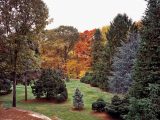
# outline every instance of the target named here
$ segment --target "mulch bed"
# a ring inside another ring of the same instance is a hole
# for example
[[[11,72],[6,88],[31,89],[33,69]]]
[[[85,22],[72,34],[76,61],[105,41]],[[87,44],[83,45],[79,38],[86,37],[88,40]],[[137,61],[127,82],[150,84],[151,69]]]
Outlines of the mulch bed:
[[[49,99],[43,98],[40,98],[36,99],[28,99],[27,101],[23,100],[22,101],[22,102],[27,103],[48,103],[61,104],[65,103],[66,101],[65,102],[61,102],[59,103],[53,99],[47,100]]]
[[[84,108],[82,109],[78,109],[72,108],[71,111],[74,112],[80,112],[86,110]]]
[[[3,120],[45,120],[37,117],[35,117],[30,115],[31,112],[27,111],[20,110],[15,108],[10,108],[6,109],[2,108],[0,110],[0,119]]]
[[[113,118],[109,115],[104,112],[103,113],[95,112],[91,112],[92,115],[103,120],[117,120],[119,119],[115,119]]]

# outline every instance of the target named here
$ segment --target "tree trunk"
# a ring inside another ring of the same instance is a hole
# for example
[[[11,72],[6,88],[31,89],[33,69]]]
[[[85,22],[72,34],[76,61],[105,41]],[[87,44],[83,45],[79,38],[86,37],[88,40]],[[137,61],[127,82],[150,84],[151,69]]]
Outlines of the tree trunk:
[[[79,72],[80,72],[78,68],[79,63],[78,54],[76,57],[77,61],[76,72],[76,78],[79,79]]]
[[[24,75],[25,83],[25,101],[27,101],[27,82],[26,73],[26,71]]]
[[[13,74],[12,78],[13,76],[13,96],[12,107],[16,107],[16,72],[14,70]]]
[[[14,60],[13,64],[14,62],[13,68],[14,72],[13,70],[13,77],[12,75],[13,79],[13,97],[12,106],[15,107],[16,107],[16,87],[17,81],[16,80],[17,66],[17,56],[18,52],[16,48],[14,51]]]

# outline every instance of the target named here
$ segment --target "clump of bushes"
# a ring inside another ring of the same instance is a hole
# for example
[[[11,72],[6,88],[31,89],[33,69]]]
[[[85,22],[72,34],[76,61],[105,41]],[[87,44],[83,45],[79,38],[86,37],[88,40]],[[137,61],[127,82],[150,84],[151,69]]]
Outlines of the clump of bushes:
[[[97,101],[92,103],[92,110],[96,111],[97,112],[104,112],[105,110],[106,103],[103,99],[99,98],[98,100],[97,98]]]
[[[83,83],[90,84],[90,83],[93,78],[93,73],[86,72],[84,77],[83,77],[79,80]]]
[[[58,102],[62,102],[67,100],[68,96],[68,95],[65,83],[62,79],[62,76],[60,76],[59,71],[50,69],[43,69],[39,80],[35,81],[33,86],[31,86],[32,90],[32,92],[36,98],[40,98],[44,97],[48,99],[53,99],[57,101]]]
[[[129,101],[127,96],[124,98],[122,99],[118,96],[116,95],[112,98],[111,103],[112,104],[107,104],[105,108],[105,112],[106,112],[112,116],[123,119],[125,119],[126,116],[129,110]]]
[[[77,88],[76,88],[73,98],[73,105],[75,109],[80,110],[84,108],[83,98],[83,94],[81,94],[81,91]]]

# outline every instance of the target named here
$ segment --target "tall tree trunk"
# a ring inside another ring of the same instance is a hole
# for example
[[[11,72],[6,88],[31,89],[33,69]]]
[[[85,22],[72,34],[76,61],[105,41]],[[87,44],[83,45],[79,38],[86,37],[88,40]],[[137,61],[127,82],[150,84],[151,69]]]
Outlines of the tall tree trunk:
[[[80,72],[78,68],[79,63],[79,59],[77,54],[76,58],[77,60],[76,73],[76,78],[79,79],[79,72]]]
[[[24,75],[25,83],[25,101],[27,101],[27,82],[26,73],[26,71]]]
[[[15,48],[14,55],[14,66],[13,77],[12,75],[13,79],[13,96],[12,107],[16,107],[16,86],[17,82],[16,79],[17,65],[17,55],[18,53],[16,49]]]
[[[13,72],[13,77],[12,75],[13,79],[13,96],[12,107],[16,107],[16,72]]]

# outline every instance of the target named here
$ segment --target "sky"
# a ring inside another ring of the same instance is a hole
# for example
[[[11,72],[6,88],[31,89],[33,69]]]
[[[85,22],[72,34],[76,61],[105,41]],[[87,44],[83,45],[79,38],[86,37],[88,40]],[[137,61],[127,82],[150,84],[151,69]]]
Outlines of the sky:
[[[110,23],[118,13],[122,13],[120,14],[126,13],[133,21],[137,21],[141,19],[144,14],[146,7],[146,2],[143,0],[42,0],[45,2],[49,9],[49,18],[53,18],[53,22],[46,27],[46,29],[51,29],[56,28],[61,25],[73,26],[73,27],[77,28],[79,32],[82,32],[86,30],[91,30],[95,28],[99,28],[106,25],[109,25]]]

